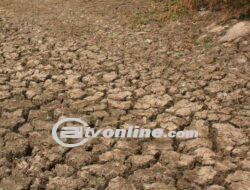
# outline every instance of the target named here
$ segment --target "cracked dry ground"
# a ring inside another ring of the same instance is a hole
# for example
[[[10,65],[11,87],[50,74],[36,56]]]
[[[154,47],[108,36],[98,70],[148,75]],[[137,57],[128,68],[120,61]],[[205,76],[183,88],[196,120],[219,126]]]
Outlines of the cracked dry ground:
[[[249,95],[249,35],[220,45],[216,39],[225,32],[225,28],[220,31],[216,28],[210,32],[208,27],[219,15],[207,15],[207,13],[195,13],[192,18],[176,22],[170,21],[160,26],[153,23],[136,27],[129,27],[118,14],[137,8],[133,1],[127,1],[114,11],[108,11],[103,14],[102,9],[115,7],[123,1],[87,2],[79,7],[76,1],[47,1],[29,5],[34,1],[23,1],[23,5],[16,9],[9,0],[9,4],[0,3],[0,168],[0,190],[48,189],[52,190],[99,189],[118,190],[134,190],[138,189],[153,190],[197,189],[218,190],[228,189],[237,190],[248,190],[250,186],[249,118],[250,114]],[[154,128],[160,127],[166,130],[180,130],[187,129],[198,130],[200,136],[196,139],[132,139],[123,140],[99,138],[77,148],[69,149],[57,145],[51,137],[51,127],[61,116],[85,118],[91,125],[100,120],[98,128],[109,127],[117,128],[127,123]],[[63,38],[59,32],[73,27],[69,23],[78,25],[81,20],[88,24],[75,33]],[[195,44],[194,39],[205,35],[212,39],[210,43],[201,40]],[[230,26],[239,21],[230,19],[226,24]],[[56,18],[61,22],[57,25],[52,22]],[[26,7],[27,11],[18,12]]]

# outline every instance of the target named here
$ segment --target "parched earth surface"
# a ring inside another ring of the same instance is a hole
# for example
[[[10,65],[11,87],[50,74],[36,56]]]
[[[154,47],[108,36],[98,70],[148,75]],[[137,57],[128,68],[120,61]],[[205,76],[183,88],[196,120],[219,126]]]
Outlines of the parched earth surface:
[[[250,56],[249,35],[249,22],[236,20],[222,21],[220,14],[207,11],[201,11],[180,19],[160,22],[147,12],[149,7],[155,6],[151,1],[113,0],[82,1],[44,0],[1,0],[0,5],[0,178],[0,190],[36,190],[40,189],[57,190],[135,190],[139,189],[150,190],[204,189],[209,190],[250,190],[250,153],[249,149],[250,103],[249,60]],[[80,117],[96,128],[121,128],[125,123],[152,128],[163,128],[167,131],[172,130],[197,130],[200,138],[192,139],[107,139],[99,138],[89,142],[83,146],[75,148],[65,148],[55,143],[51,135],[52,125],[61,117]]]

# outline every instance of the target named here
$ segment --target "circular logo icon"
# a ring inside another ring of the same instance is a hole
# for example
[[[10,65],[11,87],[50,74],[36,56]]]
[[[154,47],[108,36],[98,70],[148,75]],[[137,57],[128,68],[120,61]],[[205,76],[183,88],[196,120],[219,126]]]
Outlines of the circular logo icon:
[[[53,126],[52,131],[52,136],[56,142],[62,146],[70,148],[77,147],[82,145],[89,141],[92,138],[84,138],[83,133],[84,130],[85,132],[88,127],[88,124],[84,121],[83,121],[79,118],[64,118],[62,119],[61,119]],[[62,127],[62,129],[60,132],[60,139],[57,133],[59,127],[68,122],[73,122],[81,124],[78,126],[70,126]],[[82,140],[81,141],[74,144],[66,143],[61,140],[61,138],[78,139],[82,138]]]

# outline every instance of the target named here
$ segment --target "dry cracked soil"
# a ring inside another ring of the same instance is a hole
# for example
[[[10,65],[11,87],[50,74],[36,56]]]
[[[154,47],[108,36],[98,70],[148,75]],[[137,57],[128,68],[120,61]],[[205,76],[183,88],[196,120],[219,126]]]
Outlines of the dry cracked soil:
[[[200,190],[250,190],[250,152],[249,148],[250,104],[249,60],[250,56],[249,35],[249,21],[241,21],[236,19],[222,20],[219,13],[204,10],[177,20],[170,19],[163,22],[156,19],[147,10],[155,5],[149,0],[94,0],[1,0],[0,7],[0,190],[118,190]],[[52,125],[61,117],[80,117],[96,128],[120,128],[127,123],[150,128],[162,128],[166,131],[195,130],[199,131],[199,137],[192,139],[167,138],[161,139],[111,139],[97,138],[77,148],[66,148],[56,144],[51,135]]]

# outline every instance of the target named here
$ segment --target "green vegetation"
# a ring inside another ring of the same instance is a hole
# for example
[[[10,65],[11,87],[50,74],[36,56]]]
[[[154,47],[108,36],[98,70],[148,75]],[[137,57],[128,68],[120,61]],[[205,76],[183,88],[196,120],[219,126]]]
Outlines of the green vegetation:
[[[142,24],[144,25],[152,23],[156,23],[160,24],[168,19],[177,20],[193,11],[198,11],[203,9],[205,10],[218,11],[222,11],[225,15],[237,17],[244,15],[244,17],[249,17],[250,9],[250,0],[153,0],[154,2],[152,7],[148,7],[148,10],[138,11],[135,15],[134,20],[136,24]]]

